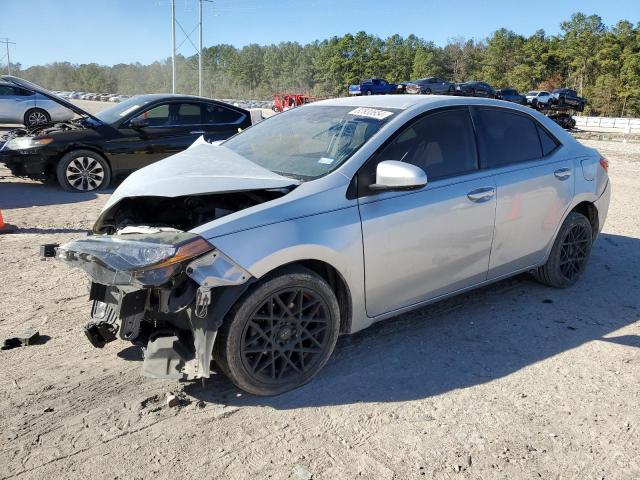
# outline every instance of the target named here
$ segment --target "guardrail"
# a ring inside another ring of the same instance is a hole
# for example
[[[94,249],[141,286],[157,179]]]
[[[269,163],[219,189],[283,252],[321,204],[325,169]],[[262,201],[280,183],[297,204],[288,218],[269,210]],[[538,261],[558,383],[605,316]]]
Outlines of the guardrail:
[[[576,123],[576,127],[579,128],[588,130],[589,128],[608,129],[619,131],[622,133],[640,133],[640,118],[605,117],[574,116]]]

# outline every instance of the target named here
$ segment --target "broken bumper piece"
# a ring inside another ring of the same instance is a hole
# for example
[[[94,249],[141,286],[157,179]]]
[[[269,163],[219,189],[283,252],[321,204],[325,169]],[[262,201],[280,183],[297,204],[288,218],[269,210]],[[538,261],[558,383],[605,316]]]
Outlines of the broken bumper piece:
[[[42,252],[86,272],[92,280],[90,298],[93,302],[91,319],[85,327],[85,333],[92,344],[99,348],[119,337],[143,348],[145,353],[143,367],[144,376],[155,378],[189,379],[209,377],[212,351],[218,329],[225,314],[253,279],[249,273],[198,235],[182,232],[160,232],[152,234],[136,234],[105,236],[94,236],[62,245],[45,248]]]

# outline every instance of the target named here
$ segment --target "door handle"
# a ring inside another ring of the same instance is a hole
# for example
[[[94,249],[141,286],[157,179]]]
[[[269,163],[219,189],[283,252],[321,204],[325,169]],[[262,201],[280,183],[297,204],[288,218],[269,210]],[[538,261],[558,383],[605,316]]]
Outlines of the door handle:
[[[571,170],[572,169],[564,167],[566,168],[561,168],[557,170],[554,172],[554,176],[560,180],[564,180],[568,179],[571,175]]]
[[[467,194],[467,197],[472,201],[478,203],[482,203],[490,200],[495,194],[495,187],[482,187],[484,188],[479,188],[472,191]]]
[[[203,134],[206,132],[202,131],[191,131],[188,133],[193,134]]]

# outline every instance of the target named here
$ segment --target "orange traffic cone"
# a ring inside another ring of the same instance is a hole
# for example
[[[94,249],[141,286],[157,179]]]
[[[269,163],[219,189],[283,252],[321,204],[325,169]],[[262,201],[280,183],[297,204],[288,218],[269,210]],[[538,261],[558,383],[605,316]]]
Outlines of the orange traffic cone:
[[[9,233],[13,231],[14,231],[14,227],[8,224],[4,223],[2,215],[2,211],[0,209],[0,234],[5,233]]]

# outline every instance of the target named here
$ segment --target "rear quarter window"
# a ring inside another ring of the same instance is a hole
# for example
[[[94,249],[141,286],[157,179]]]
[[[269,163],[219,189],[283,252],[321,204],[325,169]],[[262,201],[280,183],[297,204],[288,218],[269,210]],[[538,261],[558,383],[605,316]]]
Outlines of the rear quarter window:
[[[539,125],[537,125],[538,131],[539,136],[541,144],[543,156],[546,156],[553,152],[559,145],[559,142],[550,134],[543,128]]]
[[[205,110],[205,122],[209,124],[216,124],[239,123],[244,119],[244,114],[241,113],[223,106],[212,104],[207,104]]]
[[[479,146],[483,162],[489,169],[534,160],[542,157],[543,153],[537,125],[533,120],[524,115],[504,110],[492,109],[481,109],[477,110]]]

